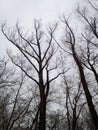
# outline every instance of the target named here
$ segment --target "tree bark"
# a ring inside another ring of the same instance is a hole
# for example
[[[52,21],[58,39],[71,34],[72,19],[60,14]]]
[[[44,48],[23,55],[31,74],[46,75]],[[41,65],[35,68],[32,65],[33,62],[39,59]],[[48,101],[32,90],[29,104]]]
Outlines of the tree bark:
[[[40,58],[40,64],[39,64],[39,90],[40,90],[40,108],[39,109],[40,116],[39,116],[39,130],[46,130],[46,95],[45,95],[45,86],[44,86],[44,82],[43,82],[43,69],[42,69],[42,62],[41,62],[41,58]],[[40,54],[40,53],[39,53]],[[40,56],[39,56],[40,57]]]
[[[85,94],[87,101],[87,102],[90,112],[92,119],[93,122],[95,126],[95,130],[98,130],[98,118],[97,113],[94,106],[92,99],[92,97],[89,91],[87,83],[85,77],[82,65],[75,52],[74,53],[74,49],[72,50],[73,52],[73,57],[78,67],[80,75],[81,80]]]
[[[43,96],[43,98],[40,105],[40,115],[39,120],[40,118],[39,126],[39,130],[46,130],[46,102],[44,98]]]

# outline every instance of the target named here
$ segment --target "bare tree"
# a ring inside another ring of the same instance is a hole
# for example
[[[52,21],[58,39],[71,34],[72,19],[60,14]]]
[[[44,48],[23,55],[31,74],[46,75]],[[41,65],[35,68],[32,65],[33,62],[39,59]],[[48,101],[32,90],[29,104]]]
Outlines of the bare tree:
[[[84,101],[81,101],[81,99],[83,95],[83,90],[81,89],[82,85],[81,87],[81,80],[78,84],[77,82],[75,86],[73,82],[72,84],[72,81],[69,81],[64,74],[63,79],[64,85],[66,96],[66,114],[68,125],[68,130],[75,130],[77,129],[79,124],[78,125],[79,121],[78,121],[84,106],[86,103],[86,101],[82,102]]]
[[[65,32],[66,36],[64,38],[63,43],[69,47],[69,52],[64,49],[63,50],[70,54],[73,58],[78,68],[80,77],[84,92],[85,92],[85,97],[86,95],[87,102],[90,112],[93,122],[95,126],[95,129],[97,130],[98,128],[98,122],[97,124],[98,120],[98,117],[94,104],[92,100],[92,96],[88,88],[88,86],[84,72],[84,70],[81,60],[78,55],[75,46],[76,48],[76,41],[75,34],[72,29],[69,25],[68,21],[65,17],[64,15],[62,20],[61,18],[62,23],[65,25],[66,33]]]
[[[31,35],[24,35],[21,29],[17,23],[16,28],[16,29],[10,33],[9,34],[10,30],[7,34],[5,31],[5,25],[2,25],[2,31],[5,36],[19,51],[24,57],[25,59],[26,67],[25,64],[21,68],[21,66],[17,60],[12,56],[10,54],[10,57],[13,63],[25,73],[30,79],[36,83],[39,88],[40,95],[39,114],[39,130],[45,130],[46,128],[46,107],[47,99],[50,87],[51,82],[58,78],[62,73],[63,72],[60,72],[54,76],[50,75],[52,71],[53,73],[58,67],[58,63],[54,64],[53,63],[53,57],[55,56],[57,49],[54,48],[56,48],[53,41],[54,34],[55,30],[56,32],[57,24],[48,27],[48,33],[43,32],[41,28],[41,24],[40,21],[35,20],[34,23],[34,30]],[[26,70],[27,66],[30,69],[29,74]],[[32,76],[32,73],[34,73],[34,76]],[[32,70],[33,68],[33,72]]]
[[[85,9],[86,8],[82,9],[80,8],[82,7],[78,7],[77,11],[80,17],[84,22],[84,25],[85,29],[83,34],[82,32],[82,39],[85,44],[87,44],[86,49],[85,48],[86,52],[84,52],[82,56],[83,56],[84,60],[83,58],[83,65],[91,71],[92,71],[95,77],[97,83],[98,85],[98,73],[96,67],[98,64],[97,62],[98,58],[98,52],[97,54],[98,47],[97,43],[98,37],[98,19],[97,15],[93,15],[96,13],[98,13],[98,10],[94,3],[90,1],[89,0],[87,4],[90,5],[90,11],[89,8]],[[91,9],[93,13],[92,12],[92,16],[90,15],[89,17],[88,11],[90,12]],[[97,1],[96,2],[97,4]],[[82,51],[83,53],[83,50]]]
[[[38,99],[39,101],[39,98],[37,99],[38,96],[37,95],[36,89],[34,89],[34,84],[31,84],[31,82],[24,73],[18,70],[13,69],[13,66],[8,62],[3,61],[5,60],[1,60],[0,69],[1,74],[0,79],[0,86],[1,84],[0,93],[0,118],[0,128],[3,130],[3,129],[10,130],[17,129],[17,130],[21,128],[22,129],[28,128],[29,129],[34,127],[35,121],[37,117],[35,114],[35,113],[39,113],[39,109],[38,108],[39,104]],[[32,85],[33,87],[32,91],[31,92]],[[11,67],[9,66],[10,64],[11,66]],[[32,115],[32,116],[29,115],[33,114]],[[22,63],[21,66],[23,65]],[[32,124],[31,122],[32,120]]]

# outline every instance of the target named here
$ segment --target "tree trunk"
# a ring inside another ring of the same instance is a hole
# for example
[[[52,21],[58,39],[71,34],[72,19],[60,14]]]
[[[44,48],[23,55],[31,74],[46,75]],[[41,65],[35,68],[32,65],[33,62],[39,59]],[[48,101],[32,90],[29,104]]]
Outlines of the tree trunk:
[[[77,121],[76,112],[76,107],[74,107],[73,110],[73,117],[72,126],[72,130],[75,130],[76,128]]]
[[[40,58],[40,64],[39,64],[39,83],[40,85],[39,85],[39,90],[40,90],[40,109],[39,109],[40,116],[39,116],[39,130],[46,130],[46,95],[45,95],[45,87],[43,82],[43,69],[42,69],[42,62],[41,62],[41,58]],[[41,54],[41,52],[39,51],[40,53],[39,53],[39,58]],[[40,49],[39,49],[40,50]]]
[[[72,130],[75,130],[76,128],[76,120],[78,119],[73,119],[72,126]]]
[[[39,126],[39,130],[46,130],[46,101],[44,97],[44,95],[42,101],[41,99],[40,108],[40,114],[39,121],[40,119]]]
[[[98,118],[97,113],[94,106],[92,99],[92,97],[89,91],[87,83],[85,77],[84,73],[83,68],[80,61],[79,60],[76,54],[74,53],[76,52],[73,52],[73,56],[76,63],[78,67],[80,74],[80,76],[83,87],[87,101],[88,106],[89,108],[92,119],[93,122],[95,126],[95,130],[98,130]]]

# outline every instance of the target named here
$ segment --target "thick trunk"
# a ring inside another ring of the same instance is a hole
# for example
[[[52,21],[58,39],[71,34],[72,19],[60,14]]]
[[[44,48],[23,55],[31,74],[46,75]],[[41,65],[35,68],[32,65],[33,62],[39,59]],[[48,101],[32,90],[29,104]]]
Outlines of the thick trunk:
[[[76,128],[77,121],[76,112],[76,106],[73,110],[73,117],[72,126],[72,130],[75,130]]]
[[[39,84],[40,96],[40,102],[39,115],[40,113],[39,118],[39,130],[46,130],[46,101],[45,88],[43,81],[43,71],[42,66],[41,59],[40,57],[39,71],[39,82],[40,86]]]
[[[76,128],[76,119],[74,119],[72,125],[72,130],[75,130]]]
[[[83,87],[87,101],[90,112],[93,122],[95,126],[95,130],[98,130],[98,118],[97,113],[94,106],[92,99],[92,97],[89,91],[87,83],[85,77],[84,73],[83,68],[78,58],[74,52],[73,56],[76,63],[78,67],[80,74],[80,76]]]
[[[40,114],[39,121],[40,119],[39,126],[39,130],[46,130],[46,103],[45,98],[43,98],[40,104]]]

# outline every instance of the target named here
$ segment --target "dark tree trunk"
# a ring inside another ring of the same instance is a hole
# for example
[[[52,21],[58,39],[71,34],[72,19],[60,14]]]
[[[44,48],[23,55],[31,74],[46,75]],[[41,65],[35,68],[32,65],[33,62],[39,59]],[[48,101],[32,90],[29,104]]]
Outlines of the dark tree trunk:
[[[72,126],[72,130],[75,130],[76,128],[77,119],[76,114],[76,107],[74,107],[73,110],[73,117]]]
[[[95,126],[95,130],[98,130],[98,118],[97,113],[94,106],[92,99],[92,97],[89,91],[87,83],[85,77],[82,65],[75,52],[74,53],[74,48],[73,51],[73,57],[78,67],[80,74],[80,76],[83,87],[87,101],[88,106],[90,111],[91,116]]]
[[[43,98],[40,104],[40,114],[39,121],[40,119],[39,126],[39,130],[46,130],[46,101],[44,97]]]
[[[76,128],[76,123],[77,119],[73,119],[72,126],[72,130],[75,130]]]
[[[42,65],[40,62],[39,71],[40,69],[39,74],[39,79],[40,87],[39,85],[40,93],[40,102],[39,115],[40,113],[39,120],[39,130],[46,130],[46,101],[45,88],[43,81],[43,74]]]

